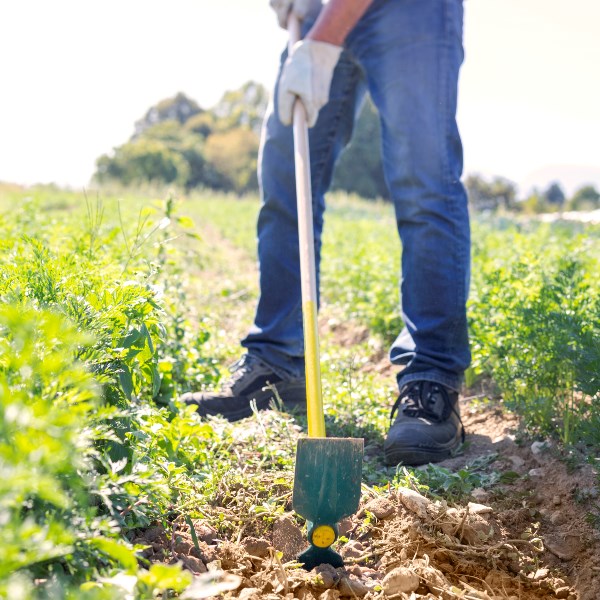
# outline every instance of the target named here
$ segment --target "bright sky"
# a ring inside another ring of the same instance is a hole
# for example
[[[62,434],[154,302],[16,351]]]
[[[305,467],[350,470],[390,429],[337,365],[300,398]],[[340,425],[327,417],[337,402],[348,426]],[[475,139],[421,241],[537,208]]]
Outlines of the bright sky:
[[[207,108],[215,104],[226,90],[238,88],[248,80],[256,80],[271,88],[278,59],[286,40],[265,0],[6,0],[0,4],[0,180],[22,183],[51,182],[78,187],[88,184],[97,157],[129,139],[135,122],[154,103],[182,91]],[[465,39],[466,59],[461,76],[459,102],[459,122],[465,148],[465,172],[505,176],[519,183],[522,189],[559,179],[569,193],[580,184],[591,182],[600,187],[600,2],[593,0],[465,0]]]

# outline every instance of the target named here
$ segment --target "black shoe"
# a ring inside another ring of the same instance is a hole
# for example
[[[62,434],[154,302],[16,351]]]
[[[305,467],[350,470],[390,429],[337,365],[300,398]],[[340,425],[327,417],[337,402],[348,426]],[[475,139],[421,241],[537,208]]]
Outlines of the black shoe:
[[[465,436],[458,405],[458,392],[437,383],[423,380],[410,382],[403,387],[391,411],[391,420],[398,413],[391,426],[384,444],[384,458],[387,465],[403,464],[413,466],[440,461],[450,456],[464,440]]]
[[[199,414],[204,417],[221,415],[230,421],[236,421],[252,415],[251,400],[255,401],[257,410],[269,409],[273,400],[277,403],[281,399],[285,409],[296,409],[300,411],[306,411],[306,394],[305,381],[303,377],[296,378],[279,375],[268,365],[254,355],[246,354],[231,367],[232,376],[223,386],[220,392],[192,392],[184,394],[180,399],[189,405],[195,405]]]

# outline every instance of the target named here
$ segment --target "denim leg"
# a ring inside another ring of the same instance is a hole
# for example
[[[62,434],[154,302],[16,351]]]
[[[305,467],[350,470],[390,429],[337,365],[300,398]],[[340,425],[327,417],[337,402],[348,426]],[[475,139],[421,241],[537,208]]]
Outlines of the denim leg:
[[[292,127],[283,127],[276,113],[277,99],[275,98],[268,111],[262,131],[259,159],[259,177],[262,203],[257,224],[260,295],[254,323],[241,345],[275,367],[297,376],[304,373],[304,349],[302,315],[296,192]],[[365,86],[362,71],[343,53],[334,73],[329,102],[320,112],[316,125],[309,130],[310,160],[311,169],[314,223],[315,255],[318,279],[320,261],[321,239],[325,206],[324,195],[330,185],[335,161],[351,136],[355,114],[364,94]],[[286,57],[285,52],[282,57],[282,64]]]
[[[462,0],[376,0],[348,39],[348,47],[365,70],[371,95],[380,113],[385,175],[395,207],[398,229],[402,244],[402,271],[401,288],[402,314],[405,327],[390,349],[390,359],[395,364],[406,365],[397,378],[400,386],[412,380],[427,379],[458,389],[464,372],[470,361],[466,314],[470,264],[470,237],[467,198],[460,180],[462,169],[462,147],[455,119],[459,68],[463,59],[462,36]]]

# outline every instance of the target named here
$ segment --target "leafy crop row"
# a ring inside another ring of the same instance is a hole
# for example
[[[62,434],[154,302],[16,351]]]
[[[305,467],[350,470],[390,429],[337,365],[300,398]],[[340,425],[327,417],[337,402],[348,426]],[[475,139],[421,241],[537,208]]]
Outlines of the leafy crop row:
[[[190,219],[175,216],[170,200],[160,210],[130,202],[120,205],[93,200],[72,207],[73,195],[45,192],[40,197],[16,197],[4,210],[0,227],[0,537],[0,597],[16,598],[45,597],[101,598],[150,597],[166,589],[183,590],[192,577],[177,566],[140,564],[136,550],[123,535],[128,531],[173,517],[182,496],[192,508],[201,501],[195,491],[214,475],[213,456],[229,439],[186,410],[171,412],[166,406],[178,392],[182,381],[210,382],[216,375],[201,351],[208,333],[187,320],[180,303],[184,283],[171,239],[192,234]]]
[[[474,282],[470,305],[472,341],[474,359],[472,373],[491,377],[502,394],[507,405],[521,414],[531,428],[544,434],[556,434],[567,444],[582,441],[600,444],[600,231],[590,227],[579,235],[574,227],[513,225],[500,229],[480,224],[475,241]]]

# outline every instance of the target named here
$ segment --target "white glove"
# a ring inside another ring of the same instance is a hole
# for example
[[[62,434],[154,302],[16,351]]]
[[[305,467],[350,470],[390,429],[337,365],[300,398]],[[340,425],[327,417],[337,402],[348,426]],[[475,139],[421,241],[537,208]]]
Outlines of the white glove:
[[[293,10],[295,14],[300,20],[304,20],[309,14],[316,14],[319,12],[321,5],[321,0],[269,0],[270,5],[276,13],[278,22],[282,28],[287,29],[287,21],[289,13]]]
[[[292,55],[286,60],[278,86],[278,113],[280,121],[285,125],[290,125],[292,121],[293,106],[296,99],[300,98],[306,111],[308,127],[314,126],[320,110],[328,101],[333,72],[342,51],[342,47],[324,42],[309,40],[301,40],[294,45]]]

